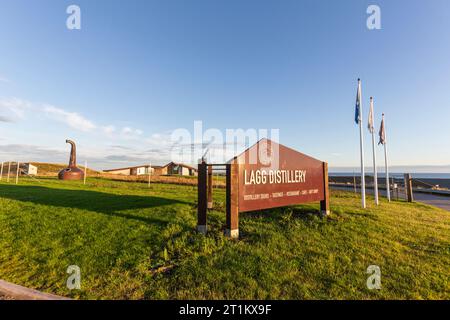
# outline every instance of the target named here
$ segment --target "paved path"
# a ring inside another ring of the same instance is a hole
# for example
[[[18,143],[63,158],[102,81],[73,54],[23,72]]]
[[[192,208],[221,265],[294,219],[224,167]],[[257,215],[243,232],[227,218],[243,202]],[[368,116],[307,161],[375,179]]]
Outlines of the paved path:
[[[416,192],[414,194],[414,200],[420,202],[428,204],[450,211],[450,196],[442,196],[438,195]],[[334,189],[354,190],[352,186],[347,187],[345,186],[330,186]],[[399,198],[405,199],[405,195],[403,191],[399,191]],[[386,196],[386,190],[379,190],[381,196]],[[366,189],[367,194],[373,194],[373,189]],[[392,197],[396,200],[396,194],[394,193]],[[359,192],[359,189],[356,191]]]
[[[21,300],[69,300],[71,299],[43,292],[18,285],[5,281],[0,279],[0,300],[16,300],[14,299]]]
[[[414,200],[417,201],[422,202],[450,211],[450,197],[446,196],[441,196],[432,194],[420,193],[416,192],[415,194],[414,192]]]

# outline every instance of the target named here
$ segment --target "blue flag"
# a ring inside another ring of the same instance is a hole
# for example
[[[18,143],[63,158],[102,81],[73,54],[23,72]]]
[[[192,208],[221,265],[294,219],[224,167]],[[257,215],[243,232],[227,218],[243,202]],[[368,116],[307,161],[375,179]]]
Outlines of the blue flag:
[[[361,84],[359,78],[358,80],[358,84],[356,100],[355,113],[355,120],[356,124],[360,124],[359,123],[361,119],[360,115],[361,99]]]

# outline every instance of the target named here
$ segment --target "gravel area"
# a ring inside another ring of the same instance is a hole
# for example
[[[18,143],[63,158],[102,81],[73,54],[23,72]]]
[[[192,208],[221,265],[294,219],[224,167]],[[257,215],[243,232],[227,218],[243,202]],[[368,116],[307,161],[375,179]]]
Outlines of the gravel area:
[[[4,294],[0,294],[0,300],[14,300],[12,297],[3,295]]]

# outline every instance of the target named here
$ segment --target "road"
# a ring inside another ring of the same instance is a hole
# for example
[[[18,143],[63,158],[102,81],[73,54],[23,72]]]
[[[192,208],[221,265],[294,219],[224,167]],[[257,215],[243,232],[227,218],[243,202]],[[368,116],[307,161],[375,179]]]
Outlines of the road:
[[[450,197],[446,196],[441,196],[432,194],[420,193],[416,192],[415,194],[414,192],[414,200],[417,201],[432,205],[446,210],[450,211]]]
[[[414,194],[414,201],[422,202],[431,205],[450,211],[450,196],[442,196],[438,195],[416,192]],[[352,186],[347,187],[345,186],[331,186],[331,188],[335,189],[354,190]],[[399,190],[399,199],[405,199],[405,194],[403,190]],[[387,194],[385,190],[380,190],[380,195],[384,197]],[[366,189],[367,194],[373,194],[373,189]],[[395,191],[392,198],[396,200],[396,195]],[[359,193],[359,187],[357,191]]]

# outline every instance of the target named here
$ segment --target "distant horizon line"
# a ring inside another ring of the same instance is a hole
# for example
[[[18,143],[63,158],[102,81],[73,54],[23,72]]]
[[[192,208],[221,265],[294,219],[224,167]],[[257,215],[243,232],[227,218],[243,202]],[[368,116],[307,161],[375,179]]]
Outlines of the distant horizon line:
[[[389,165],[390,168],[397,167],[410,167],[427,168],[446,167],[450,167],[450,164],[444,164],[442,165]],[[358,166],[331,166],[329,167],[346,169],[349,168],[361,168]],[[384,168],[384,165],[377,165],[377,168]],[[373,166],[369,165],[368,165],[364,167],[367,168],[373,168]]]
[[[417,173],[450,173],[450,164],[446,165],[395,165],[389,166],[391,173],[407,172],[406,171]],[[329,173],[350,173],[354,172],[358,175],[360,171],[360,167],[354,166],[335,166],[329,165]],[[96,167],[101,170],[106,170],[117,167],[115,166],[121,164],[117,163],[115,164],[111,163],[108,164],[104,163],[102,164],[98,163],[92,167]],[[26,163],[59,164],[57,165],[64,164],[64,162],[57,162],[35,161],[22,161]],[[366,166],[365,168],[366,174],[373,174],[373,166]],[[378,172],[383,174],[384,170],[384,166],[377,166]],[[163,165],[158,162],[166,163],[165,161],[156,161],[151,164],[156,166]],[[130,165],[134,166],[139,165],[135,160]],[[187,163],[183,163],[189,165],[197,165],[196,164]],[[97,167],[107,167],[107,169],[101,168],[101,169]]]
[[[408,171],[412,173],[450,173],[450,164],[446,165],[395,165],[389,166],[390,172],[395,173],[404,172]],[[358,175],[360,171],[360,167],[352,166],[333,166],[329,165],[329,171],[332,173],[350,173],[354,172]],[[365,170],[366,174],[373,174],[373,166],[365,166]],[[384,173],[384,166],[377,166],[377,171],[380,173]]]

